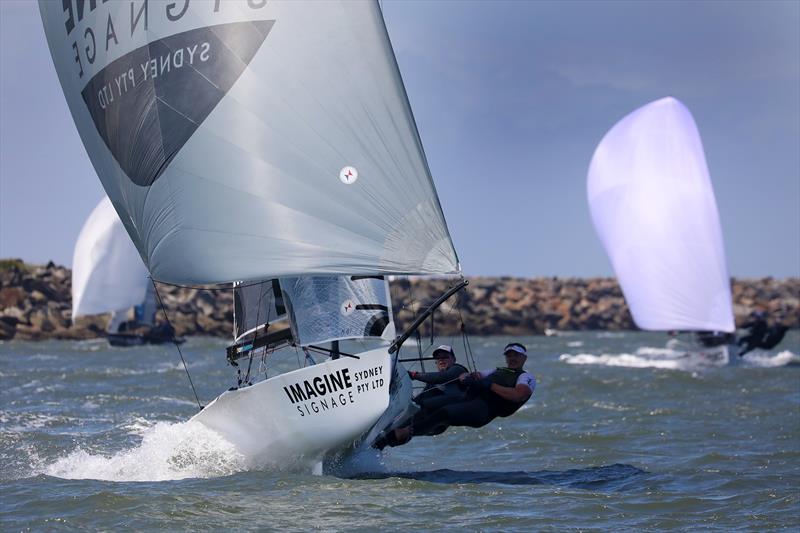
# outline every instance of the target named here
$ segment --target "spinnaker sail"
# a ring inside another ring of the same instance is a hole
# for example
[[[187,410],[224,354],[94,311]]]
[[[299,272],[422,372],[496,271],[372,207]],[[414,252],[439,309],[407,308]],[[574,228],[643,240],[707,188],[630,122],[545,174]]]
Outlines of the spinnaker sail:
[[[702,330],[732,332],[734,328],[730,285],[717,207],[698,129],[689,110],[678,100],[668,97],[643,106],[622,119],[605,135],[593,155],[588,174],[587,193],[593,223],[610,259],[636,324],[644,330]]]
[[[259,463],[317,462],[373,440],[380,430],[412,410],[410,377],[387,341],[395,335],[388,292],[381,276],[397,274],[447,275],[461,273],[378,2],[227,0],[223,2],[100,2],[39,0],[40,11],[53,60],[77,129],[106,191],[154,280],[179,284],[232,284],[234,288],[234,343],[227,348],[228,361],[237,369],[236,386],[222,393],[193,418],[228,439],[244,455]],[[298,369],[274,375],[271,359],[287,344],[295,345]],[[381,346],[354,354],[338,350],[338,339],[379,339]],[[318,363],[309,353],[313,351],[331,355]],[[311,344],[331,341],[330,350]]]
[[[378,4],[335,0],[294,2],[227,0],[223,2],[55,2],[39,0],[40,11],[54,63],[77,128],[98,175],[154,279],[181,284],[240,282],[309,275],[456,274],[459,266]]]
[[[141,258],[132,243],[109,199],[105,197],[94,209],[85,223],[80,233],[74,249],[72,272],[72,319],[87,315],[116,312],[117,322],[124,322],[124,316],[121,312],[146,302],[147,288],[151,283]]]

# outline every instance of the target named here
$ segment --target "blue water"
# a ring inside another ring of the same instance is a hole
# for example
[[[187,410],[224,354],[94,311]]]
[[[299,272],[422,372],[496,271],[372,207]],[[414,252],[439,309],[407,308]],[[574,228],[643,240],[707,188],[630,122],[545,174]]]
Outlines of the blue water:
[[[539,382],[534,398],[518,414],[478,430],[453,428],[439,437],[414,439],[409,445],[361,458],[338,476],[296,472],[247,471],[245,458],[216,434],[183,423],[198,410],[174,347],[108,348],[103,341],[78,342],[0,343],[0,459],[2,466],[0,504],[1,530],[163,529],[172,530],[376,530],[380,529],[441,530],[746,530],[799,529],[800,525],[800,334],[793,330],[775,351],[748,354],[740,367],[715,367],[677,358],[665,349],[662,335],[641,333],[574,333],[559,337],[524,337],[531,354],[526,365]],[[224,342],[193,337],[182,347],[203,403],[233,383],[233,374],[224,362]],[[507,338],[472,338],[478,367],[495,366]],[[270,362],[269,372],[297,363],[295,353]],[[460,361],[465,360],[462,346],[455,342]]]

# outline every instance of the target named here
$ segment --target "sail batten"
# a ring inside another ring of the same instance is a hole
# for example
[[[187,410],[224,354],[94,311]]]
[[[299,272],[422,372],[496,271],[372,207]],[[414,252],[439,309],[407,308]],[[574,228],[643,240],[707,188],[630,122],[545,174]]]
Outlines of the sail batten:
[[[699,133],[690,112],[675,98],[664,98],[640,108],[618,122],[604,137],[593,155],[588,174],[587,191],[592,220],[612,264],[635,322],[641,328],[647,330],[709,330],[730,332],[734,330],[730,288],[718,211]]]
[[[65,27],[62,4],[41,0],[39,5],[47,39],[67,101],[92,163],[154,279],[179,284],[212,284],[308,275],[443,275],[459,273],[457,257],[377,2],[255,2],[228,0],[212,10],[207,2],[189,2],[180,16],[153,9],[129,25],[133,29],[104,49],[100,45],[91,62],[73,47],[76,37],[89,29],[104,36],[108,19],[120,24],[136,14],[125,2],[92,3],[70,33]]]

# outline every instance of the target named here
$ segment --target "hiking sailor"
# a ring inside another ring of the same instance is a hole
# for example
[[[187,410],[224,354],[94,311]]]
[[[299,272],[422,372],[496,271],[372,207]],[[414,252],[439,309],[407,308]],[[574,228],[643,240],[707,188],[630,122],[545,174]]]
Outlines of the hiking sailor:
[[[741,327],[748,330],[748,334],[738,340],[738,344],[741,348],[739,352],[740,357],[758,347],[763,339],[768,330],[768,325],[765,311],[752,311],[748,321]]]
[[[741,327],[749,329],[748,335],[740,339],[738,344],[743,346],[739,353],[740,357],[757,348],[769,350],[778,345],[783,339],[788,328],[783,323],[783,316],[779,316],[775,324],[769,325],[766,315],[763,311],[757,311],[752,313],[749,321]]]
[[[422,372],[410,371],[409,376],[414,380],[427,383],[422,392],[415,397],[414,401],[424,410],[436,409],[448,401],[465,399],[467,386],[462,384],[459,378],[462,374],[468,373],[467,369],[456,362],[456,357],[452,347],[448,345],[440,345],[432,353],[438,372]]]
[[[382,449],[387,445],[396,446],[408,443],[413,436],[440,434],[451,426],[483,427],[497,417],[507,417],[515,412],[529,400],[535,388],[535,378],[523,369],[527,356],[526,348],[520,343],[510,343],[503,349],[507,367],[498,368],[470,374],[464,373],[459,378],[462,383],[468,386],[466,398],[451,400],[434,410],[424,410],[414,417],[411,425],[397,429],[374,444],[376,448]]]

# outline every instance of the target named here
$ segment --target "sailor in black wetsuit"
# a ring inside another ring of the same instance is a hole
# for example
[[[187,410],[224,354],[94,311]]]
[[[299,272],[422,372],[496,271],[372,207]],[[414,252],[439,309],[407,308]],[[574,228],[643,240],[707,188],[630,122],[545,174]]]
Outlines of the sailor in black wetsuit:
[[[388,438],[374,444],[380,449],[387,445],[395,446],[407,443],[414,436],[439,434],[451,426],[465,426],[477,428],[484,426],[497,417],[507,417],[517,411],[531,396],[535,388],[535,378],[523,369],[527,356],[526,348],[517,342],[506,345],[504,352],[507,367],[461,375],[459,380],[469,388],[465,399],[451,401],[432,411],[423,411],[414,418],[410,426],[396,429]]]
[[[765,314],[761,310],[751,314],[750,319],[741,327],[749,329],[748,335],[739,339],[738,345],[743,347],[739,352],[740,357],[760,346],[768,329],[768,325]]]
[[[438,372],[408,372],[411,379],[427,383],[422,392],[415,397],[414,401],[420,406],[422,411],[434,410],[451,401],[465,399],[467,387],[460,382],[459,376],[468,372],[467,368],[456,362],[456,357],[452,347],[448,345],[441,345],[432,352]]]

